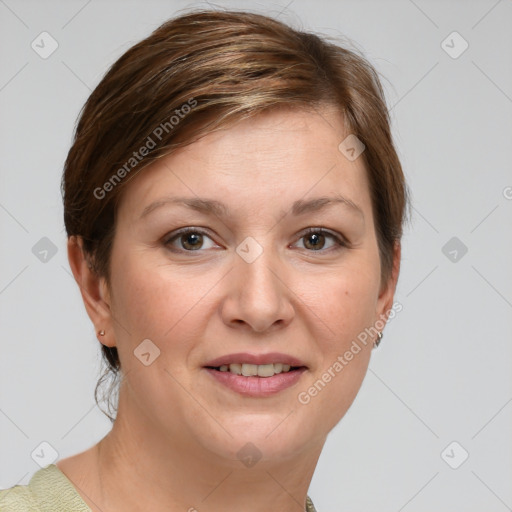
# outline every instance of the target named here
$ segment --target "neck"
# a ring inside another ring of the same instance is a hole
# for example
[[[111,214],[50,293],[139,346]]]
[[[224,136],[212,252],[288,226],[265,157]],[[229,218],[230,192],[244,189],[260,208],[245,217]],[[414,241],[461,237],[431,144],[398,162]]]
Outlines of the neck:
[[[131,404],[127,404],[121,388],[117,417],[111,432],[96,445],[96,471],[99,489],[96,503],[104,510],[122,510],[128,512],[143,509],[154,511],[221,512],[276,510],[284,512],[304,512],[307,493],[325,439],[286,459],[275,460],[263,458],[249,468],[239,460],[212,453],[206,450],[185,432],[168,434],[162,431]]]

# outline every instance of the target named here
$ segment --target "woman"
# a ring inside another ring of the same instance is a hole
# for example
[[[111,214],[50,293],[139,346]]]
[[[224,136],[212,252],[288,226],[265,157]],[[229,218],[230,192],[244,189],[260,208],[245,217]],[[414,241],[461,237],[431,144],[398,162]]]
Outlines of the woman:
[[[327,435],[349,409],[364,379],[371,353],[391,312],[400,264],[400,242],[407,200],[403,171],[393,145],[383,93],[376,72],[363,56],[259,14],[227,11],[194,11],[170,20],[124,54],[109,71],[85,103],[65,165],[62,184],[69,261],[113,379],[119,376],[118,402],[112,430],[92,448],[39,470],[28,484],[0,492],[0,510],[205,511],[315,510],[307,492]]]

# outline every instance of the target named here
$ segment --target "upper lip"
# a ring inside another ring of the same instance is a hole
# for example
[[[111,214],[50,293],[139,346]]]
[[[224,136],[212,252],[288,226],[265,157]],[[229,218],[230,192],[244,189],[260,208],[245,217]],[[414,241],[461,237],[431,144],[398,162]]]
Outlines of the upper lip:
[[[259,354],[243,353],[234,353],[218,357],[207,362],[204,366],[214,367],[218,367],[235,363],[244,364],[242,363],[260,365],[275,363],[287,364],[296,367],[306,366],[300,359],[286,354],[274,352],[272,353]]]

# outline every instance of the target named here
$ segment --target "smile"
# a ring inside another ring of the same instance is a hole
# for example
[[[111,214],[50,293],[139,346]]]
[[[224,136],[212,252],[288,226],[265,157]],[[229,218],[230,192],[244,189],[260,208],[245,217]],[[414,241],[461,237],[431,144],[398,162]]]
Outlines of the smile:
[[[271,377],[277,374],[284,373],[297,369],[299,367],[293,367],[287,364],[277,363],[264,364],[260,365],[245,363],[233,363],[228,365],[222,365],[218,367],[213,367],[213,369],[223,372],[229,372],[247,377],[255,376],[262,377]]]

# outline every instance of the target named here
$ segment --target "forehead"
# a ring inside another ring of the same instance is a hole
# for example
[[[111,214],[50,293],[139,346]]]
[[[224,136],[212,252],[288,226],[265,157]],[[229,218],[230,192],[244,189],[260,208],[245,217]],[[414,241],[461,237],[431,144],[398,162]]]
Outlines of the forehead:
[[[140,215],[149,203],[164,195],[199,197],[215,197],[239,207],[256,207],[261,214],[263,205],[283,208],[283,201],[292,202],[300,198],[339,193],[365,208],[371,207],[365,166],[361,157],[350,161],[338,147],[349,134],[344,125],[341,113],[333,107],[315,110],[303,110],[293,109],[265,112],[209,134],[150,165],[132,179],[125,189],[120,208]]]

